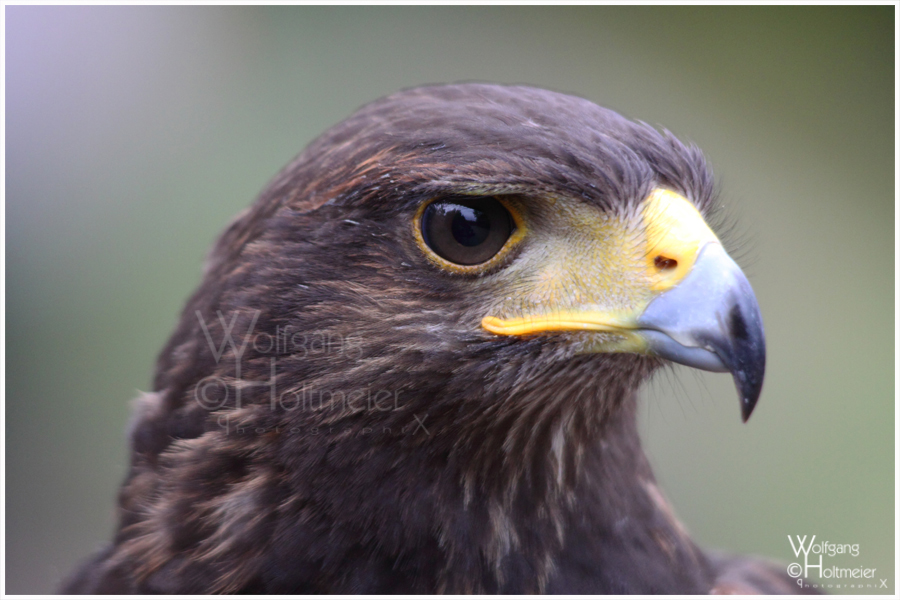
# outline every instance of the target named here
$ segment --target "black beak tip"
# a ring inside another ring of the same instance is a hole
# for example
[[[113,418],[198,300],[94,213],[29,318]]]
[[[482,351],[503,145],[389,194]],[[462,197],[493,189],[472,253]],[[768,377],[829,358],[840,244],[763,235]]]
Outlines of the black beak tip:
[[[748,421],[755,407],[757,400],[752,398],[747,397],[743,397],[741,401],[741,410],[742,422],[745,423]]]
[[[763,354],[748,372],[747,370],[736,370],[733,374],[740,400],[742,421],[746,423],[750,417],[756,405],[761,394],[765,365],[765,358]]]
[[[722,350],[724,360],[731,368],[741,405],[742,422],[747,422],[756,405],[761,393],[765,373],[766,357],[766,346],[761,316],[752,290],[746,282],[746,290],[735,302],[728,314],[728,343],[724,344]]]

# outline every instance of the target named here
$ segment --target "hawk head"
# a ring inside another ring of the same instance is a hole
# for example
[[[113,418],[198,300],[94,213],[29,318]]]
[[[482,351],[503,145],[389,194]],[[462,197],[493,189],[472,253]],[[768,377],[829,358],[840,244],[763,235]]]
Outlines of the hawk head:
[[[141,400],[132,431],[132,466],[120,499],[122,521],[118,538],[93,575],[112,589],[194,592],[223,591],[710,591],[715,580],[714,565],[691,543],[656,489],[635,428],[636,388],[667,360],[734,375],[745,421],[760,395],[766,352],[760,313],[749,283],[706,222],[715,198],[712,176],[699,149],[582,99],[533,88],[467,84],[413,89],[373,102],[321,136],[279,174],[251,207],[227,229],[210,255],[203,281],[159,359],[153,392]]]

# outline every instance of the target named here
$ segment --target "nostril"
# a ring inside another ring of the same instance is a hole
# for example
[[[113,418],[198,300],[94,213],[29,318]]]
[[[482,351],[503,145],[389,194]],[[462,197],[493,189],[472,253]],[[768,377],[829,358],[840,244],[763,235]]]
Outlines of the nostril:
[[[654,258],[654,264],[657,269],[664,270],[670,270],[676,268],[678,264],[677,260],[667,257],[659,255]]]

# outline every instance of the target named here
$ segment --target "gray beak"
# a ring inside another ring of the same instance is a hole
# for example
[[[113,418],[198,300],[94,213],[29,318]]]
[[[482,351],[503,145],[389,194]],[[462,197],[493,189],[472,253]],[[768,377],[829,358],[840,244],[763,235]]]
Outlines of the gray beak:
[[[651,352],[674,362],[708,371],[732,373],[739,395],[743,422],[749,418],[761,393],[765,369],[765,340],[760,310],[749,281],[719,243],[710,242],[702,248],[690,273],[675,287],[665,292],[650,303],[637,322]]]

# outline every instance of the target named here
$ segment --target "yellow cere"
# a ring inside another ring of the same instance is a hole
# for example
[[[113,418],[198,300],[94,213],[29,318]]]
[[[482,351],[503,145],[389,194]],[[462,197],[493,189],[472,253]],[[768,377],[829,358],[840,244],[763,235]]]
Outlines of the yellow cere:
[[[661,293],[673,287],[689,273],[701,249],[706,243],[719,241],[692,203],[675,192],[656,188],[644,202],[637,218],[603,214],[595,207],[586,204],[558,202],[530,232],[528,247],[504,273],[505,280],[514,282],[512,293],[483,317],[482,328],[499,335],[526,335],[547,332],[577,331],[615,334],[606,338],[594,351],[621,352],[641,351],[645,343],[633,332],[637,320],[648,304]]]
[[[702,247],[709,242],[718,242],[717,238],[693,204],[678,194],[669,190],[657,189],[646,200],[642,210],[647,246],[646,265],[653,281],[651,288],[658,293],[672,288],[689,273]],[[677,261],[676,268],[659,270],[654,262],[659,256]]]

